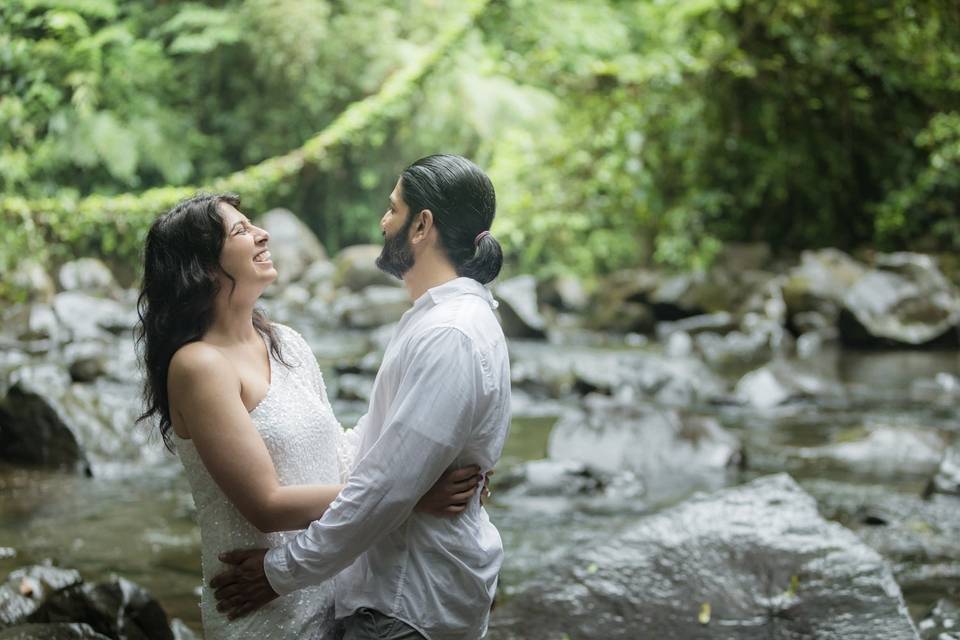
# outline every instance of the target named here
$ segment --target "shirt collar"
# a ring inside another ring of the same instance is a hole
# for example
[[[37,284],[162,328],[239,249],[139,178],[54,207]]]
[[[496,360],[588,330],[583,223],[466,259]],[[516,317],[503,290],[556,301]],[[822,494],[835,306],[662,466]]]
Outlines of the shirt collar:
[[[474,279],[466,277],[459,277],[430,289],[415,302],[416,307],[429,301],[435,306],[449,299],[461,295],[475,295],[485,300],[494,310],[500,305],[487,288]]]

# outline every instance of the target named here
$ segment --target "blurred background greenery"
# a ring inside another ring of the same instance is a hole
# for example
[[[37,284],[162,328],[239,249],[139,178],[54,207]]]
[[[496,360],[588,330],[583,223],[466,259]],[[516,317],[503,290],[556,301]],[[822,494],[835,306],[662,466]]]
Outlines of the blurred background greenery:
[[[499,214],[494,230],[506,248],[511,269],[545,275],[567,272],[591,276],[638,264],[703,269],[727,241],[764,241],[777,251],[826,246],[951,252],[960,245],[960,9],[955,0],[590,0],[475,0],[467,3],[436,0],[229,0],[206,3],[153,0],[7,0],[0,5],[0,265],[7,273],[26,255],[53,262],[94,254],[133,271],[145,228],[153,217],[198,188],[237,190],[252,214],[276,205],[291,208],[317,232],[329,251],[376,238],[376,223],[398,171],[420,155],[441,151],[468,155],[488,170],[498,190]]]

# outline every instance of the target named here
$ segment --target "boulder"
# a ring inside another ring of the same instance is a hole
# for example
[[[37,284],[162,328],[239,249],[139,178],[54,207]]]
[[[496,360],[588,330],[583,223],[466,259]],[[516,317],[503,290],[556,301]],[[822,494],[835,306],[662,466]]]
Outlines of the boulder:
[[[655,272],[644,270],[626,270],[614,273],[604,278],[596,289],[588,311],[587,325],[594,330],[622,333],[647,333],[653,330],[655,321],[652,308],[647,304],[648,297],[658,285],[659,277]]]
[[[934,605],[918,625],[921,637],[925,640],[960,640],[960,606],[958,602],[940,598]]]
[[[500,303],[499,310],[505,335],[512,338],[543,338],[546,334],[546,323],[539,311],[537,295],[537,284],[535,278],[529,275],[522,275],[498,283],[494,287],[493,291],[496,298]]]
[[[82,258],[68,262],[61,266],[58,275],[58,280],[62,291],[80,291],[101,296],[112,296],[119,288],[112,272],[101,260],[94,258]]]
[[[0,586],[0,628],[10,627],[21,623],[34,613],[44,600],[54,592],[83,582],[78,571],[43,565],[33,565],[13,570]]]
[[[746,374],[736,384],[734,394],[740,401],[759,409],[770,409],[796,400],[813,397],[837,395],[838,391],[836,384],[800,369],[784,361],[776,361]]]
[[[35,465],[90,473],[90,466],[62,402],[70,383],[69,375],[56,365],[48,364],[22,367],[13,372],[6,395],[0,402],[0,460],[16,464]]]
[[[112,640],[109,636],[102,635],[86,624],[80,623],[62,623],[42,624],[28,623],[0,631],[0,640]]]
[[[348,295],[337,299],[333,306],[333,311],[342,326],[359,329],[371,329],[397,322],[401,317],[412,305],[407,290],[395,287],[370,286],[357,293]]]
[[[840,338],[845,344],[861,347],[881,346],[885,345],[914,347],[948,345],[957,345],[957,326],[960,321],[960,294],[945,278],[932,258],[926,255],[909,253],[895,253],[877,257],[877,268],[866,273],[847,289],[843,298],[843,306],[839,319]]]
[[[548,441],[548,457],[553,460],[574,461],[608,474],[629,472],[640,478],[650,494],[681,495],[697,488],[716,486],[724,481],[727,469],[738,466],[743,455],[740,441],[711,418],[683,416],[678,411],[653,409],[640,405],[622,405],[612,400],[594,397],[587,404],[586,412],[566,413],[554,426]]]
[[[944,456],[945,443],[943,437],[934,431],[916,428],[881,425],[868,429],[862,438],[819,446],[798,448],[789,455],[794,458],[818,469],[829,468],[870,477],[929,476],[936,472]]]
[[[848,290],[867,273],[867,267],[839,250],[829,248],[815,251],[804,251],[801,255],[801,264],[790,271],[782,283],[782,294],[791,320],[799,313],[815,311],[834,322]]]
[[[339,252],[334,260],[335,269],[334,284],[338,287],[345,287],[353,291],[359,291],[371,285],[396,286],[400,285],[401,281],[385,273],[376,267],[376,261],[382,249],[381,245],[354,245],[343,249]]]
[[[291,282],[297,281],[313,264],[327,262],[327,255],[322,245],[310,228],[294,214],[287,209],[277,208],[269,211],[260,218],[259,225],[270,233],[269,249],[278,273],[277,284],[281,287]]]
[[[28,618],[29,623],[58,623],[85,622],[97,632],[111,638],[123,640],[173,640],[173,634],[165,612],[156,599],[140,586],[123,578],[116,578],[107,582],[96,584],[77,584],[50,594],[44,601]]]
[[[61,325],[66,329],[70,339],[77,340],[107,338],[112,334],[131,334],[138,320],[135,308],[113,300],[96,297],[81,291],[65,291],[56,295],[53,302],[53,309]]]
[[[574,275],[562,275],[545,280],[537,285],[537,297],[542,303],[563,311],[580,312],[585,311],[589,303],[589,296],[582,281]]]
[[[14,289],[23,293],[27,302],[49,303],[56,292],[55,284],[44,266],[39,262],[33,259],[26,259],[19,262],[13,272],[9,277],[9,283]]]
[[[927,489],[927,493],[938,493],[960,495],[960,441],[956,441],[946,452],[938,468]]]
[[[918,639],[899,589],[885,561],[849,530],[821,518],[815,501],[787,475],[763,477],[745,485],[698,496],[576,550],[519,587],[493,614],[490,640],[552,637],[626,639],[649,637],[664,640],[839,638],[846,640]]]

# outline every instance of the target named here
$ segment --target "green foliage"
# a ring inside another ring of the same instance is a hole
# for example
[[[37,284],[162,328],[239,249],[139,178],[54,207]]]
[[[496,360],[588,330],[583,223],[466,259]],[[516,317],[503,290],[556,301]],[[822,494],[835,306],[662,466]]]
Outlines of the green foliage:
[[[94,252],[135,264],[144,229],[154,216],[197,188],[238,191],[251,214],[270,206],[286,206],[300,214],[332,252],[349,243],[376,239],[376,221],[398,172],[415,157],[440,151],[466,154],[488,168],[498,190],[499,215],[494,228],[513,268],[542,273],[598,274],[645,263],[704,269],[727,241],[763,241],[784,250],[817,246],[956,249],[960,244],[960,20],[953,0],[852,0],[848,2],[739,0],[640,1],[506,0],[465,5],[427,0],[315,0],[223,0],[219,3],[94,0],[13,0],[0,5],[0,212],[0,268],[9,269],[22,251],[55,259]]]

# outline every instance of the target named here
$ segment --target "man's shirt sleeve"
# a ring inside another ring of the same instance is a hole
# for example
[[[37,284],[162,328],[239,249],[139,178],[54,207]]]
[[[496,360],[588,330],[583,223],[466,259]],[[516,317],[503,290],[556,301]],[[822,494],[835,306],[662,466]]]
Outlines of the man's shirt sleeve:
[[[265,559],[266,575],[274,590],[283,594],[327,580],[349,565],[381,537],[394,530],[406,520],[420,499],[450,466],[464,447],[472,431],[482,386],[479,356],[472,341],[457,328],[436,326],[415,339],[404,358],[406,365],[379,438],[357,464],[345,487],[326,513],[290,542],[269,551]]]

